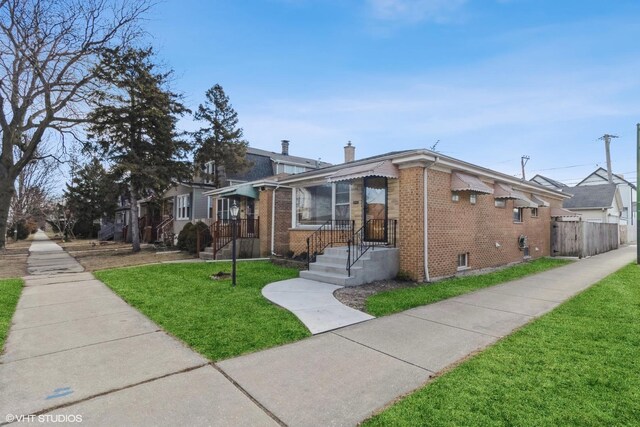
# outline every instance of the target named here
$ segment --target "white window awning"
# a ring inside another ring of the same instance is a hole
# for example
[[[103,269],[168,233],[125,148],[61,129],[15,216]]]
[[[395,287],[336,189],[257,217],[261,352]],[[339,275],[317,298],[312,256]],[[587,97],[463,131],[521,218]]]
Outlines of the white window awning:
[[[494,187],[494,199],[514,199],[514,207],[525,208],[538,208],[539,205],[527,197],[521,192],[512,188],[512,187],[506,184],[500,183],[496,183]]]
[[[494,193],[494,189],[484,183],[476,176],[465,174],[461,172],[457,172],[453,171],[451,175],[451,191],[468,191],[476,193],[492,194]]]
[[[581,214],[574,212],[561,208],[551,208],[551,217],[577,217],[581,216]]]
[[[543,199],[533,194],[531,199],[533,202],[538,204],[538,207],[549,207],[550,205],[550,203]]]
[[[330,183],[351,180],[367,177],[375,177],[398,178],[398,168],[389,160],[385,160],[383,161],[348,167],[335,172],[327,178]]]

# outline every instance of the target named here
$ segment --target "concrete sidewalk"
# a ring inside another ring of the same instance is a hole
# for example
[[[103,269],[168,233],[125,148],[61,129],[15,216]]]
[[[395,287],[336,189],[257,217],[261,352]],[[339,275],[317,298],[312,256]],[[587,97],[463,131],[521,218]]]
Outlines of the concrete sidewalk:
[[[27,278],[0,365],[0,422],[4,424],[7,415],[32,414],[81,415],[84,425],[293,425],[355,425],[399,396],[418,388],[434,374],[548,311],[634,259],[636,247],[629,247],[577,262],[571,265],[448,300],[319,335],[288,345],[212,364],[171,337],[123,301],[89,273],[32,275]],[[60,271],[50,259],[38,260],[38,252],[58,252],[38,235],[30,258],[33,268],[46,267],[48,271]]]
[[[82,267],[71,257],[42,233],[38,233],[31,247],[28,262],[31,275],[25,278],[26,284],[19,301],[4,353],[0,360],[0,425],[10,420],[12,416],[33,414],[66,415],[82,415],[82,424],[91,426],[134,425],[174,425],[179,424],[202,425],[278,425],[271,417],[204,358],[165,333],[156,325],[127,304],[89,273],[59,274],[54,272],[82,271]]]
[[[376,319],[313,337],[304,341],[221,362],[217,365],[245,390],[285,424],[295,426],[338,425],[355,425],[398,397],[415,389],[446,367],[491,344],[520,326],[545,313],[635,259],[635,245],[579,261],[570,265],[398,314]]]

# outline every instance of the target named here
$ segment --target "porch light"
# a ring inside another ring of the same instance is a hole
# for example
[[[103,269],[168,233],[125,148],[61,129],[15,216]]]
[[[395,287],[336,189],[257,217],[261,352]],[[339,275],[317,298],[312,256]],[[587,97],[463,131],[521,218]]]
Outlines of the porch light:
[[[231,219],[235,221],[237,219],[239,212],[239,208],[237,205],[235,199],[233,202],[233,205],[229,208],[230,212]]]

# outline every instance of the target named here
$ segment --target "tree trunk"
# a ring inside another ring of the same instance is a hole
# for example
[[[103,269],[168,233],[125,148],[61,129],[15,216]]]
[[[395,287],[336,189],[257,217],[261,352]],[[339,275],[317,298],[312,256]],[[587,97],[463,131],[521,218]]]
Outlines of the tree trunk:
[[[132,249],[134,253],[139,252],[140,250],[140,238],[138,216],[139,216],[138,203],[138,199],[134,191],[132,189],[130,199],[131,206],[130,213],[131,214],[130,225],[132,244]]]
[[[0,249],[4,249],[6,244],[7,225],[10,204],[15,191],[14,186],[14,181],[10,178],[0,178]]]

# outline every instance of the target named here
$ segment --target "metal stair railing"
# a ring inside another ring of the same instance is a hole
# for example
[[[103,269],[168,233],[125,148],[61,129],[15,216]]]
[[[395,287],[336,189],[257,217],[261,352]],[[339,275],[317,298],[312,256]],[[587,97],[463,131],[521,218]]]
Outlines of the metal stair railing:
[[[213,258],[215,259],[218,252],[232,242],[233,238],[233,228],[235,225],[236,231],[236,238],[259,238],[259,218],[254,219],[236,219],[238,220],[224,219],[215,221],[210,227],[212,239]]]
[[[333,247],[335,243],[347,243],[352,239],[355,221],[351,220],[328,220],[315,231],[306,239],[307,247],[307,269],[309,269],[310,263],[315,261],[318,255],[322,254],[325,248],[329,246]]]
[[[370,249],[377,247],[396,247],[397,225],[397,220],[371,219],[366,222],[361,228],[354,232],[351,240],[349,240],[347,247],[347,261],[346,268],[348,277],[351,277],[351,269],[360,258]]]

